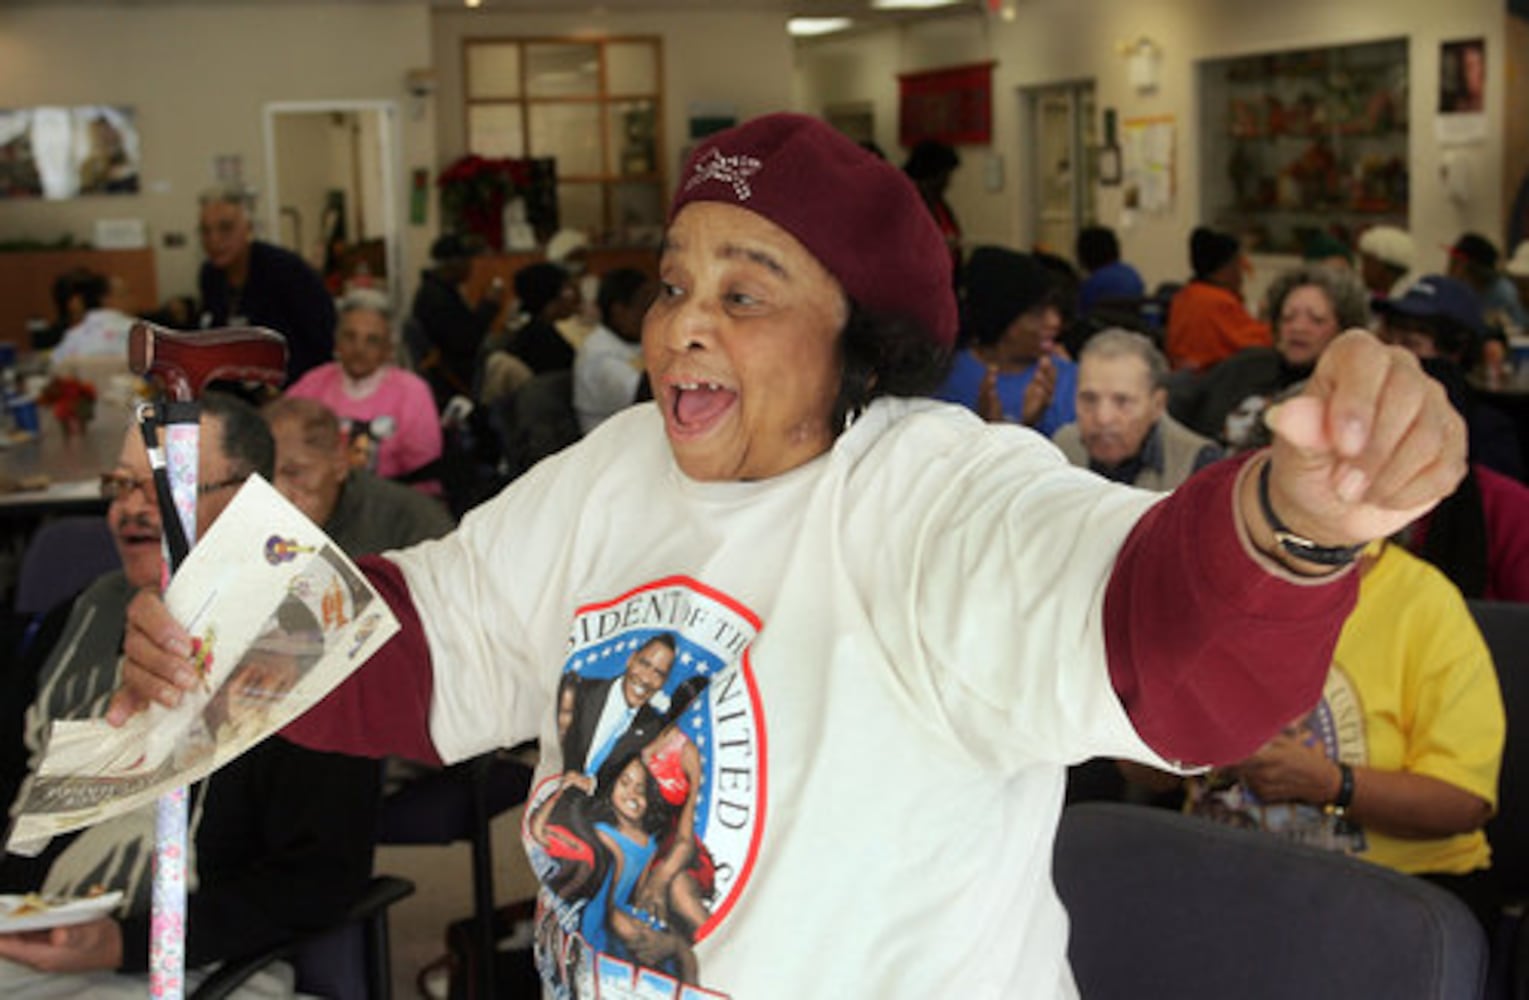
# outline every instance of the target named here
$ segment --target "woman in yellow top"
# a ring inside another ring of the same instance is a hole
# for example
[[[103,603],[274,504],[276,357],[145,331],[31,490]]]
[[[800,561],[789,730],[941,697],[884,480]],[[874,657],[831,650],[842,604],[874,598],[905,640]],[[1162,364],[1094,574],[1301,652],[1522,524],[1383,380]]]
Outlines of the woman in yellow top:
[[[1488,876],[1491,852],[1482,828],[1495,808],[1505,729],[1504,712],[1491,656],[1460,593],[1437,570],[1397,546],[1378,541],[1362,557],[1359,600],[1342,631],[1320,703],[1243,763],[1190,780],[1187,810],[1238,825],[1256,827],[1309,843],[1344,851],[1406,873],[1424,876],[1456,893],[1484,919],[1496,910]]]

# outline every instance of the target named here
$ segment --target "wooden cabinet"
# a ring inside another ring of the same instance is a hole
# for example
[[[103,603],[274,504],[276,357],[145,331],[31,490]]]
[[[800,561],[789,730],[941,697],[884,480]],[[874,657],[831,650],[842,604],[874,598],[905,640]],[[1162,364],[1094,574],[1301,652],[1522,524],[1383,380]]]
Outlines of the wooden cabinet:
[[[0,252],[0,341],[9,341],[24,350],[31,347],[28,322],[37,319],[51,324],[56,318],[52,294],[53,281],[60,275],[77,268],[86,268],[109,277],[119,277],[127,283],[127,300],[123,307],[126,312],[144,314],[157,309],[159,304],[154,253],[150,248],[125,250],[68,249],[12,252]]]

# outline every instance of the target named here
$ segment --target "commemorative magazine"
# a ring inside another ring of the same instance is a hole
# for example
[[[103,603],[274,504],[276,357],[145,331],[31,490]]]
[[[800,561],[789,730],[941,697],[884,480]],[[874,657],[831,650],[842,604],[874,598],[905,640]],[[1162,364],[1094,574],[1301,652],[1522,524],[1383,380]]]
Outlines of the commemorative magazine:
[[[202,682],[173,709],[155,704],[118,729],[101,719],[53,721],[36,765],[15,805],[6,849],[28,854],[55,835],[89,826],[143,806],[169,790],[198,781],[286,725],[338,685],[398,630],[396,619],[355,566],[323,532],[259,476],[252,476],[176,573],[164,596],[168,608],[192,635],[192,659]]]

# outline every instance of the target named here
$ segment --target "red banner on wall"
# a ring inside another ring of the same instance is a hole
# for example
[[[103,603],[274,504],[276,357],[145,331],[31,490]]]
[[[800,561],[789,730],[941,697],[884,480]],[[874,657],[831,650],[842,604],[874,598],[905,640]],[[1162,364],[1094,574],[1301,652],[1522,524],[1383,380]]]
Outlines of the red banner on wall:
[[[899,75],[900,107],[900,143],[907,148],[924,139],[935,139],[953,145],[987,144],[991,138],[991,73],[994,62]]]

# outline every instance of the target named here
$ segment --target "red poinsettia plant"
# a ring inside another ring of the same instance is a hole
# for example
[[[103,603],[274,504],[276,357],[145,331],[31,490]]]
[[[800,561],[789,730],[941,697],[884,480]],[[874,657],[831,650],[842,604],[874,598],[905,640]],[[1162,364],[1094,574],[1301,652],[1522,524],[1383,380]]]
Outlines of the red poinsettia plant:
[[[531,183],[531,163],[527,159],[487,158],[473,153],[458,159],[441,171],[436,182],[441,194],[443,220],[448,231],[465,231],[477,234],[493,249],[503,249],[503,211],[508,199]]]
[[[69,430],[79,430],[93,418],[97,394],[96,388],[90,381],[70,375],[56,375],[48,382],[38,397],[38,403],[50,408],[58,420]]]

